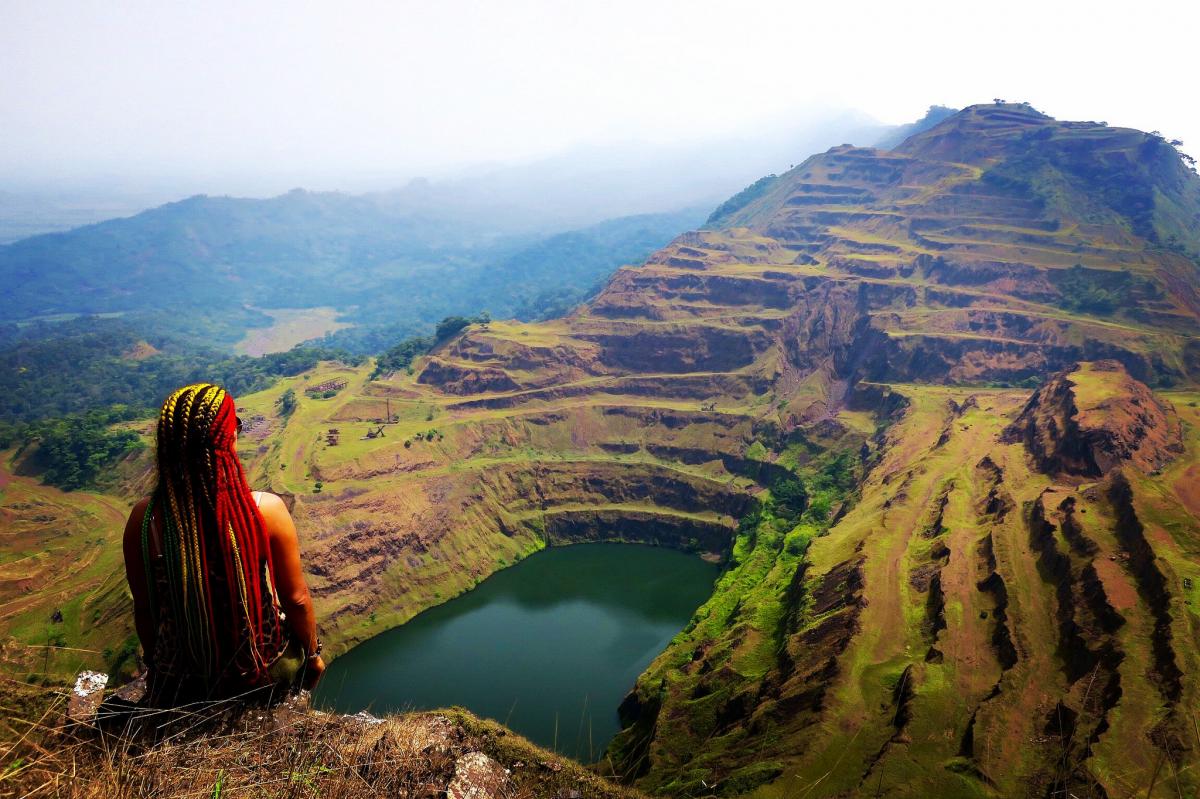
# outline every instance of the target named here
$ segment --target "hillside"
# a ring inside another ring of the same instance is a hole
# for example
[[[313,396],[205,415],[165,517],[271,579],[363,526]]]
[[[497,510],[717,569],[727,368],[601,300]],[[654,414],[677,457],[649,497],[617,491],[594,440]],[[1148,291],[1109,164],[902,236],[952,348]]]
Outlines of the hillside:
[[[140,327],[142,336],[183,338],[193,344],[231,348],[249,329],[271,327],[270,312],[290,311],[290,323],[301,309],[313,309],[314,338],[337,327],[328,322],[335,309],[340,320],[384,334],[384,341],[423,331],[443,316],[490,310],[496,314],[532,316],[570,307],[620,264],[638,261],[703,218],[699,209],[618,218],[575,230],[511,230],[488,216],[477,222],[417,210],[391,195],[353,195],[296,191],[267,200],[196,196],[123,218],[0,246],[0,276],[10,288],[0,321],[10,323],[82,314],[115,314]],[[386,347],[366,331],[342,331],[335,342],[362,353]]]
[[[239,402],[256,422],[242,444],[255,483],[290,498],[325,633],[335,654],[548,545],[598,539],[646,541],[713,553],[726,564],[713,596],[643,676],[620,709],[627,727],[607,753],[616,776],[667,795],[900,796],[1124,795],[1194,792],[1195,734],[1188,710],[1199,697],[1195,599],[1200,435],[1200,301],[1196,292],[1200,182],[1166,141],[1134,131],[1053,120],[1023,105],[986,105],[961,111],[890,150],[837,147],[772,180],[703,229],[680,237],[639,266],[621,268],[596,298],[560,320],[477,324],[418,361],[413,371],[369,381],[370,367],[323,366]],[[332,399],[304,398],[289,419],[276,411],[279,394],[337,377],[348,382]],[[4,657],[27,665],[35,655],[13,644]],[[384,437],[364,437],[390,410]]]

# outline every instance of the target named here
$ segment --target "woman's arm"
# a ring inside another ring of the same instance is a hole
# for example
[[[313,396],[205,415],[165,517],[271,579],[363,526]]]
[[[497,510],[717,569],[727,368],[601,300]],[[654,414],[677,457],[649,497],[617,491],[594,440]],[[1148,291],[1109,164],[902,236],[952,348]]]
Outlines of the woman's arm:
[[[308,589],[303,575],[297,534],[294,523],[283,501],[276,495],[263,492],[260,503],[260,509],[264,518],[270,543],[275,585],[288,624],[294,636],[304,648],[307,656],[315,653],[317,648],[316,622]],[[316,684],[324,670],[324,661],[319,656],[309,660],[306,668],[305,687],[310,688]]]
[[[151,618],[149,599],[148,576],[145,572],[141,538],[142,524],[149,500],[144,498],[132,510],[123,533],[123,549],[127,579],[133,599],[135,628],[143,649],[143,661],[148,662],[154,651],[156,630],[155,621]]]

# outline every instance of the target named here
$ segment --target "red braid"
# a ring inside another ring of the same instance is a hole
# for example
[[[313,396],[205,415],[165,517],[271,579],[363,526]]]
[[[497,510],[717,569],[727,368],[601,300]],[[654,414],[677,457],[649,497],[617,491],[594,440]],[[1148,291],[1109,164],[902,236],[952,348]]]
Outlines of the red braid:
[[[263,568],[268,575],[274,575],[264,519],[253,497],[235,448],[236,420],[234,401],[227,394],[214,421],[212,440],[215,452],[217,471],[215,507],[217,529],[226,533],[218,536],[224,561],[230,608],[235,612],[243,609],[246,634],[235,659],[243,673],[263,677],[269,664],[264,655],[263,625],[264,603],[270,600],[263,596]]]
[[[273,598],[273,567],[265,522],[254,500],[236,451],[236,406],[225,390],[210,384],[199,384],[176,391],[165,403],[159,425],[159,484],[155,501],[161,505],[166,523],[163,533],[167,583],[170,593],[160,605],[173,614],[181,632],[179,660],[213,687],[263,684],[270,664],[282,647],[282,632]]]

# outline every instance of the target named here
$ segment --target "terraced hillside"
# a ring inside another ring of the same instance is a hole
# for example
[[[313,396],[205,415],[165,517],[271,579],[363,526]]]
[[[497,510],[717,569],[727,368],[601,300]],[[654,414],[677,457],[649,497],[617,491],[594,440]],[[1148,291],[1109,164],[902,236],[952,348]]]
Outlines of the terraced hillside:
[[[1169,795],[1194,791],[1197,618],[1191,604],[1198,574],[1200,319],[1197,264],[1200,181],[1158,137],[1086,123],[1060,123],[1023,106],[973,106],[888,152],[844,147],[813,157],[637,266],[621,268],[598,297],[568,317],[547,323],[475,325],[403,372],[370,381],[369,370],[328,366],[242,400],[244,418],[257,418],[242,442],[255,482],[292,498],[325,633],[337,653],[545,546],[595,538],[650,541],[707,553],[727,564],[711,599],[641,679],[621,709],[626,728],[608,752],[613,775],[669,795],[888,796]],[[330,399],[306,395],[302,388],[337,379],[347,383]],[[290,387],[301,399],[286,418],[276,400]]]

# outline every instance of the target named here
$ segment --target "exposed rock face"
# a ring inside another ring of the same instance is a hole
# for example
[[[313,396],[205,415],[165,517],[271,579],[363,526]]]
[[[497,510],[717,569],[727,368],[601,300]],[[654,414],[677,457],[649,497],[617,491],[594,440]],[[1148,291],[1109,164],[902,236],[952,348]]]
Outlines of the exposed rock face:
[[[1095,477],[1127,464],[1147,473],[1159,469],[1184,451],[1180,421],[1169,403],[1159,399],[1141,382],[1132,378],[1120,363],[1112,361],[1079,364],[1076,368],[1057,374],[1034,394],[1018,418],[1005,432],[1007,440],[1022,440],[1043,472]]]
[[[488,367],[477,368],[452,365],[434,359],[429,362],[422,374],[421,382],[437,382],[445,392],[456,394],[472,394],[490,391],[502,391],[517,388],[517,384],[502,370]]]
[[[454,777],[447,789],[447,799],[504,799],[509,794],[510,784],[507,770],[489,756],[480,752],[471,752],[460,757],[456,760]]]

